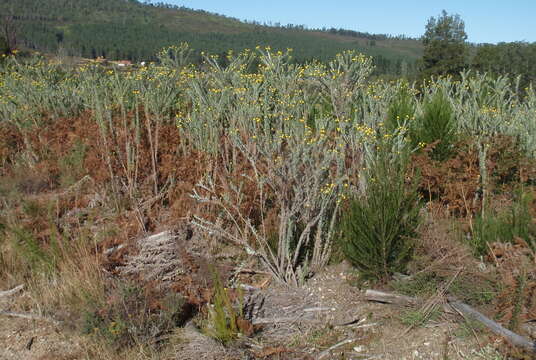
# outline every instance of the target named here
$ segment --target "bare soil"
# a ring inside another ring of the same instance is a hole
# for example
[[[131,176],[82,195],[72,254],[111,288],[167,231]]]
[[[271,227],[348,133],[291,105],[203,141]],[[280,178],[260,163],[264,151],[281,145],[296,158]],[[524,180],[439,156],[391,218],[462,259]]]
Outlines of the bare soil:
[[[363,300],[363,292],[351,284],[352,269],[344,263],[330,267],[310,280],[305,287],[298,289],[285,288],[273,285],[250,295],[253,302],[263,299],[262,307],[256,310],[253,320],[263,322],[262,329],[250,338],[240,339],[235,346],[226,348],[204,335],[191,323],[178,330],[161,356],[166,359],[359,359],[474,359],[483,358],[472,354],[493,341],[481,333],[461,333],[459,319],[442,317],[423,326],[409,327],[400,322],[405,310],[392,305],[372,303]],[[85,340],[78,333],[63,326],[57,326],[47,320],[32,320],[1,315],[0,320],[0,360],[29,359],[94,359],[84,346]],[[22,294],[2,299],[0,305],[1,310],[9,310]],[[328,352],[326,350],[345,341],[347,342]]]

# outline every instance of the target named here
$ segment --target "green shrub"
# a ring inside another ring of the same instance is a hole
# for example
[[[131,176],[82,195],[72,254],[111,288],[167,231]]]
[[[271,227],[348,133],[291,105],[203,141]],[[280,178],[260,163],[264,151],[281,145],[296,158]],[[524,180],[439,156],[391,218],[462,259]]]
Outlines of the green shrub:
[[[469,239],[469,244],[472,248],[476,256],[481,256],[487,253],[489,248],[489,244],[497,241],[502,242],[511,242],[516,238],[522,239],[534,250],[536,250],[536,226],[532,221],[532,216],[530,212],[530,205],[532,201],[532,195],[521,191],[516,191],[512,204],[506,211],[500,212],[488,212],[486,216],[478,215],[474,222],[472,235]]]
[[[415,297],[428,297],[433,295],[437,291],[439,283],[444,279],[439,279],[435,273],[427,272],[421,272],[407,279],[399,279],[392,281],[390,285],[399,293],[410,296]]]
[[[11,238],[14,251],[25,271],[25,275],[29,276],[33,274],[50,274],[55,270],[56,262],[55,251],[55,246],[43,247],[31,231],[23,227],[12,227],[8,229]]]
[[[475,333],[479,333],[484,332],[486,328],[483,324],[476,320],[470,317],[465,317],[461,323],[460,323],[458,328],[454,332],[455,336],[462,338],[466,338],[474,336]],[[487,357],[483,359],[488,359]]]
[[[441,92],[437,92],[432,98],[424,103],[423,108],[423,115],[417,118],[411,127],[411,138],[414,146],[433,145],[432,158],[436,160],[445,160],[451,155],[454,145],[457,139],[456,130],[456,121],[453,110],[448,98]]]
[[[493,278],[477,277],[472,274],[461,274],[453,280],[448,289],[448,293],[468,304],[474,306],[479,306],[489,304],[495,299],[498,294],[499,290]],[[391,282],[390,285],[399,293],[410,296],[415,297],[427,298],[433,295],[446,284],[450,282],[452,278],[452,274],[445,273],[441,274],[435,271],[420,272],[406,279],[399,279]]]
[[[240,311],[235,309],[227,288],[225,288],[220,277],[214,269],[214,287],[213,306],[209,308],[207,322],[204,330],[207,335],[225,344],[227,344],[234,340],[239,336],[240,330],[238,322],[242,315]]]
[[[64,186],[68,186],[72,185],[82,178],[84,174],[85,170],[84,166],[84,162],[86,151],[86,146],[82,142],[78,141],[74,146],[69,154],[59,159],[60,179],[60,185]]]
[[[0,230],[0,246],[4,245],[2,251],[5,259],[11,258],[9,270],[22,280],[36,276],[49,276],[56,273],[58,264],[66,253],[61,250],[66,249],[70,244],[65,241],[66,232],[60,233],[52,217],[52,207],[53,203],[48,201],[42,202],[35,200],[29,199],[23,201],[20,205],[20,218],[5,218],[5,223]],[[8,264],[3,260],[3,266]],[[3,271],[9,271],[5,267]]]
[[[420,206],[417,192],[415,179],[408,185],[405,179],[409,156],[409,152],[405,149],[399,154],[388,141],[384,141],[378,148],[365,174],[368,184],[366,195],[360,198],[353,198],[341,220],[341,246],[347,258],[364,276],[379,279],[387,277],[396,272],[403,272],[412,255],[413,247],[413,241],[419,221]]]
[[[414,117],[415,111],[415,107],[412,100],[413,98],[407,85],[403,85],[399,91],[390,104],[388,111],[387,116],[385,123],[386,130],[388,134],[394,133],[397,128],[411,121]]]
[[[429,313],[421,310],[407,310],[402,313],[400,317],[400,320],[404,325],[412,327],[424,326],[430,321],[437,320],[442,313],[437,309],[435,309]]]

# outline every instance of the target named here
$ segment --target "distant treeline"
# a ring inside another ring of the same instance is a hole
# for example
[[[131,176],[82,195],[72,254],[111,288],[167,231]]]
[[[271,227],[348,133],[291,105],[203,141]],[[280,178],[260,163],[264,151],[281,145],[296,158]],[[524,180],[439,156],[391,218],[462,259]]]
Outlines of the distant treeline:
[[[198,51],[197,61],[201,51],[222,55],[231,50],[238,52],[246,48],[252,49],[258,46],[270,46],[276,50],[293,49],[294,62],[305,62],[313,59],[324,61],[331,59],[338,53],[348,49],[357,50],[375,57],[376,73],[396,76],[414,71],[419,50],[412,49],[406,53],[380,46],[370,41],[385,39],[385,35],[374,35],[350,31],[346,33],[341,29],[310,30],[298,25],[278,26],[263,26],[257,23],[243,22],[236,19],[207,12],[163,3],[140,2],[135,0],[49,0],[45,1],[19,0],[12,4],[0,3],[0,14],[11,14],[18,24],[19,44],[29,49],[90,58],[101,56],[111,59],[124,59],[134,61],[149,61],[155,59],[155,54],[163,47],[187,41],[192,48]],[[339,40],[320,35],[320,31],[333,34],[355,37],[355,41],[344,39]]]
[[[476,51],[471,62],[471,67],[476,70],[490,73],[498,75],[501,74],[508,74],[521,77],[521,82],[520,86],[524,87],[531,83],[536,84],[536,42],[531,43],[523,42],[511,42],[509,43],[500,43],[496,45],[490,44],[486,44],[476,45]]]
[[[104,57],[112,60],[123,59],[137,62],[155,60],[155,54],[163,47],[187,41],[197,52],[194,61],[199,62],[201,51],[219,55],[223,59],[229,50],[236,52],[258,46],[270,46],[275,50],[293,49],[294,61],[301,63],[312,60],[327,61],[333,58],[336,54],[348,49],[357,50],[373,57],[376,68],[375,74],[380,76],[416,78],[419,71],[418,60],[422,54],[422,46],[418,40],[407,37],[368,33],[336,28],[308,29],[302,25],[261,24],[257,22],[242,22],[237,19],[199,10],[158,2],[130,0],[19,0],[0,2],[0,19],[8,15],[16,21],[19,44],[29,49],[88,58]],[[510,74],[522,76],[524,85],[536,78],[536,43],[515,42],[510,43],[474,45],[467,65],[471,68],[496,74]]]
[[[237,53],[246,48],[253,49],[257,46],[269,46],[276,50],[285,50],[292,47],[295,61],[301,63],[312,60],[327,61],[346,49],[353,48],[365,52],[372,53],[378,74],[398,75],[405,71],[408,73],[415,70],[415,61],[398,58],[389,58],[381,54],[383,49],[367,49],[357,44],[351,46],[296,31],[276,31],[256,30],[236,34],[176,32],[161,26],[152,24],[108,24],[104,26],[100,24],[74,24],[69,26],[69,32],[60,31],[45,24],[29,23],[24,26],[24,45],[28,48],[55,52],[63,50],[66,54],[88,58],[104,57],[110,59],[125,59],[133,61],[146,61],[155,60],[155,55],[162,47],[186,41],[192,48],[197,50],[197,60],[200,60],[200,52],[204,51],[224,57],[230,49]]]

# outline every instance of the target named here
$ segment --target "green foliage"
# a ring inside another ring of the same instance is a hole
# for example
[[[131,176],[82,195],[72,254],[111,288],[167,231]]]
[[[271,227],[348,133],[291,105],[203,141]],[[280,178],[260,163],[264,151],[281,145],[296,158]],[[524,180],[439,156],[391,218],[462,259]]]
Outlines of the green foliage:
[[[420,310],[407,310],[402,313],[400,317],[400,321],[406,326],[413,327],[422,326],[426,324],[430,321],[436,320],[440,316],[441,312],[439,310],[435,310],[429,313],[426,313]]]
[[[478,71],[492,74],[496,76],[506,74],[513,76],[520,76],[520,89],[526,89],[530,83],[536,82],[536,61],[533,60],[536,58],[536,43],[518,42],[513,42],[509,43],[489,44],[481,44],[476,46],[476,51],[472,61],[471,67]]]
[[[318,31],[307,30],[302,27],[276,27],[247,23],[220,15],[185,8],[147,5],[137,1],[110,0],[105,2],[98,0],[50,0],[45,3],[25,0],[5,4],[0,3],[0,12],[13,10],[20,25],[20,40],[28,48],[51,52],[65,51],[69,55],[91,58],[103,56],[109,59],[125,59],[137,61],[156,60],[155,54],[164,47],[187,41],[197,52],[190,60],[198,62],[202,61],[201,51],[218,54],[223,63],[229,48],[236,53],[248,48],[271,46],[276,50],[295,49],[294,61],[303,62],[314,59],[327,61],[338,53],[352,49],[374,56],[378,74],[398,75],[404,70],[415,69],[414,63],[421,54],[421,45],[417,40],[390,38],[383,36],[377,36],[378,46],[366,46],[367,38],[375,35],[339,31],[333,32],[328,36]],[[30,14],[40,14],[39,20],[26,15]]]
[[[403,83],[395,97],[391,102],[389,107],[385,124],[387,133],[394,133],[398,127],[403,126],[414,119],[415,107],[413,100],[413,96],[407,83]]]
[[[366,276],[384,278],[396,271],[403,272],[410,257],[420,208],[413,182],[407,179],[408,150],[399,134],[400,118],[406,120],[415,109],[424,113],[411,133],[441,145],[456,126],[448,123],[454,110],[465,127],[477,118],[474,134],[502,133],[518,137],[528,153],[536,132],[531,126],[536,102],[533,94],[524,98],[509,98],[494,90],[511,86],[507,81],[480,88],[443,78],[423,89],[424,96],[420,97],[389,83],[369,81],[370,58],[347,52],[328,64],[312,63],[305,66],[294,64],[288,54],[260,50],[228,59],[228,66],[222,67],[208,55],[204,67],[188,66],[177,70],[183,63],[178,52],[169,57],[169,61],[124,71],[93,64],[67,69],[52,65],[41,58],[24,63],[12,58],[0,67],[2,81],[1,116],[26,134],[40,130],[43,123],[53,127],[58,116],[76,116],[81,109],[88,109],[92,117],[83,118],[94,126],[101,126],[100,149],[93,155],[109,157],[110,178],[117,180],[118,191],[146,195],[147,182],[162,180],[160,171],[146,177],[143,169],[151,159],[157,170],[161,158],[173,158],[178,152],[167,152],[168,137],[158,140],[158,133],[181,139],[180,150],[184,155],[197,151],[203,156],[210,152],[223,161],[200,179],[196,194],[227,206],[215,225],[196,217],[198,224],[208,229],[221,223],[224,227],[220,233],[242,247],[245,253],[258,259],[265,255],[267,270],[289,283],[302,274],[308,274],[315,260],[319,271],[332,250],[330,241],[344,196],[363,190],[363,196],[354,198],[348,208],[343,209],[341,249]],[[112,291],[109,298],[89,307],[86,316],[86,331],[100,334],[109,341],[124,345],[161,336],[155,329],[167,330],[175,322],[155,304],[153,297],[138,287],[129,285]],[[61,237],[32,235],[27,227],[9,237],[20,247],[21,262],[37,269],[53,268],[58,255],[57,249],[75,239],[64,230]],[[207,332],[225,344],[238,336],[240,312],[220,280],[209,313]],[[59,161],[61,172],[74,174],[62,182],[68,184],[80,177],[85,148],[77,144],[71,153]],[[406,292],[420,293],[432,292],[447,279],[433,274],[406,286]],[[33,142],[22,142],[16,156],[39,168],[40,149],[32,149]],[[454,282],[450,290],[474,296],[474,302],[489,302],[493,292],[470,293],[468,283]],[[170,207],[174,181],[161,181],[155,194],[164,207]],[[34,203],[28,203],[21,208],[29,219],[43,218],[43,211]],[[56,223],[73,223],[70,211],[62,206]],[[420,323],[423,316],[408,314],[409,322]],[[152,143],[161,145],[148,155],[143,153]],[[150,221],[154,215],[152,211],[143,211],[141,217]],[[103,181],[103,194],[112,187]],[[251,64],[263,64],[252,72]],[[61,256],[73,252],[67,248]],[[385,129],[379,124],[386,119]]]
[[[32,232],[22,227],[10,227],[8,232],[12,240],[12,244],[17,256],[20,258],[22,263],[25,264],[26,271],[28,275],[37,274],[49,274],[55,270],[56,259],[53,247],[43,248],[35,237]]]
[[[460,323],[459,327],[455,330],[454,334],[458,337],[463,338],[473,337],[475,333],[480,333],[486,330],[486,327],[480,322],[470,317],[464,317],[463,321]]]
[[[493,279],[481,278],[476,278],[470,274],[457,276],[450,285],[448,292],[459,299],[468,304],[475,306],[490,304],[499,292]],[[452,279],[450,277],[433,272],[424,271],[412,276],[407,279],[401,279],[393,281],[390,284],[396,291],[402,294],[414,297],[427,298],[433,295],[447,283]]]
[[[302,337],[297,341],[297,345],[300,345],[300,340],[306,343],[303,345],[315,345],[319,348],[328,348],[333,344],[338,342],[345,335],[343,330],[337,327],[333,327],[330,323],[327,326],[313,330],[306,338]]]
[[[515,277],[516,283],[515,290],[513,295],[512,302],[514,305],[511,317],[508,326],[509,329],[515,332],[519,331],[519,325],[521,312],[526,299],[524,297],[527,280],[526,270],[522,269],[521,273]]]
[[[427,272],[422,272],[415,275],[408,279],[398,279],[389,284],[398,292],[405,295],[415,297],[428,297],[437,291],[438,284],[441,280],[435,274]]]
[[[451,285],[448,292],[456,297],[466,303],[475,306],[489,305],[499,294],[499,290],[496,283],[491,279],[475,279],[475,277],[469,275],[465,275],[457,278]]]
[[[30,278],[34,276],[49,276],[56,270],[56,266],[59,255],[58,242],[61,236],[55,232],[52,224],[48,224],[48,230],[50,234],[47,244],[43,243],[42,239],[37,237],[35,231],[32,226],[6,217],[5,223],[0,230],[0,238],[3,238],[4,242],[0,241],[0,246],[5,245],[3,257],[14,257],[14,262],[18,264],[17,269],[18,275],[22,278]],[[28,219],[35,223],[41,221],[46,224],[50,213],[49,203],[42,204],[37,201],[27,200],[21,203],[22,216]]]
[[[457,75],[467,66],[467,60],[468,48],[466,44],[467,35],[465,31],[465,25],[459,15],[448,15],[444,9],[440,16],[436,18],[432,17],[428,20],[426,27],[426,31],[422,39],[424,47],[424,52],[422,62],[422,76],[426,78],[433,75]]]
[[[86,150],[86,146],[79,140],[74,146],[70,153],[65,156],[59,160],[60,176],[60,185],[65,186],[69,186],[73,184],[77,181],[81,179],[84,174],[85,170],[84,165],[84,161]]]
[[[9,49],[6,41],[4,37],[2,36],[0,36],[0,56],[5,55],[8,53]],[[4,60],[0,58],[0,61]]]
[[[474,252],[478,256],[486,255],[490,247],[487,245],[497,241],[502,242],[512,242],[517,238],[524,240],[532,250],[536,250],[536,225],[532,220],[532,215],[530,211],[530,205],[532,201],[532,195],[521,190],[517,190],[515,194],[512,205],[506,211],[496,212],[488,212],[486,216],[478,215],[474,222],[472,235],[468,241]]]
[[[326,65],[319,62],[302,65],[294,64],[290,53],[260,49],[229,56],[224,68],[210,55],[204,56],[205,66],[186,66],[179,70],[157,63],[125,71],[94,63],[70,68],[56,65],[41,57],[20,61],[15,57],[0,66],[3,94],[0,100],[0,116],[21,133],[20,149],[14,159],[23,156],[33,165],[42,159],[33,157],[32,134],[43,126],[53,126],[59,117],[79,116],[83,109],[91,109],[91,120],[99,126],[102,148],[95,151],[107,164],[117,197],[117,209],[124,202],[126,208],[142,193],[148,182],[154,182],[154,196],[158,196],[173,179],[162,178],[159,164],[163,158],[158,137],[165,126],[176,125],[181,142],[178,151],[186,155],[192,150],[223,155],[225,159],[245,159],[256,168],[256,172],[237,177],[233,169],[236,163],[226,165],[222,170],[229,174],[227,192],[218,199],[227,208],[228,220],[237,227],[225,234],[234,241],[240,241],[246,251],[264,255],[264,264],[284,282],[300,281],[325,263],[331,252],[332,230],[346,189],[353,191],[366,190],[354,177],[358,175],[365,181],[368,176],[362,169],[374,165],[374,161],[362,163],[356,154],[373,157],[379,144],[401,125],[395,119],[411,112],[411,103],[416,108],[417,119],[410,122],[412,141],[440,142],[434,145],[439,149],[451,143],[452,129],[457,127],[476,137],[488,138],[494,134],[503,134],[519,139],[520,148],[528,157],[536,155],[536,129],[532,120],[536,101],[534,92],[522,98],[509,91],[513,84],[506,78],[496,79],[477,74],[464,76],[460,83],[448,78],[439,78],[424,86],[421,97],[390,82],[370,81],[371,58],[352,52],[345,52]],[[82,146],[62,161],[67,172],[77,168],[83,157]],[[147,142],[154,174],[148,179],[142,170]],[[220,180],[206,176],[204,186],[221,195]],[[248,201],[252,201],[265,213],[236,210],[249,209]],[[453,110],[458,124],[450,124]],[[243,190],[252,191],[253,197],[244,196]],[[290,268],[295,272],[296,277],[286,276]],[[272,211],[270,223],[263,216]],[[181,59],[178,52],[169,59]],[[44,173],[45,184],[52,182]],[[369,178],[370,190],[376,186]],[[272,241],[270,232],[278,232]],[[40,186],[34,193],[47,188]],[[388,120],[385,128],[379,124]]]
[[[190,58],[192,51],[190,48],[188,43],[182,43],[177,46],[171,46],[163,48],[157,55],[158,59],[163,66],[174,68],[179,68],[185,66],[190,62]]]
[[[410,134],[413,145],[417,147],[433,144],[432,158],[439,160],[444,160],[450,156],[457,138],[456,130],[457,130],[453,109],[448,97],[443,92],[439,91],[434,94],[432,98],[425,102],[423,106],[423,115],[418,117],[411,125]]]
[[[207,323],[204,330],[207,335],[225,344],[229,343],[236,339],[240,335],[240,330],[238,325],[238,321],[242,316],[240,303],[240,310],[236,310],[230,297],[228,288],[224,287],[222,280],[214,269],[214,285],[213,306],[209,309]]]
[[[366,193],[363,197],[352,199],[341,220],[341,239],[344,252],[350,262],[360,270],[365,277],[380,278],[385,278],[396,272],[404,272],[413,252],[413,241],[419,221],[420,206],[416,188],[416,180],[410,184],[406,184],[406,172],[409,156],[408,150],[404,148],[398,154],[389,140],[382,142],[378,147],[365,174],[368,181]]]

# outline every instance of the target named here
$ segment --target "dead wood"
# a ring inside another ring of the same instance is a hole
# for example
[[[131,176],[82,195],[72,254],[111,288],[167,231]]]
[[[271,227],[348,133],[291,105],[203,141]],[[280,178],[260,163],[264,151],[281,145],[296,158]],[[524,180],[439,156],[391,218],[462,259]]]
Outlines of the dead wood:
[[[300,316],[295,316],[293,317],[288,317],[268,318],[258,318],[253,320],[252,323],[254,325],[276,324],[279,323],[291,323],[300,320],[304,320],[299,317]]]
[[[17,286],[12,289],[4,291],[0,291],[0,298],[5,297],[7,297],[15,294],[21,291],[24,287],[24,285],[20,284],[22,285]]]
[[[465,317],[478,321],[495,334],[504,338],[513,345],[524,349],[532,353],[536,354],[536,343],[505,328],[468,305],[453,298],[449,298],[449,304],[451,306]]]
[[[373,290],[366,290],[365,295],[365,299],[369,301],[399,305],[404,306],[410,306],[418,304],[419,300],[415,298],[407,296]]]
[[[53,323],[54,324],[58,326],[59,322],[53,319],[46,317],[29,313],[22,313],[14,312],[10,311],[0,310],[0,315],[2,315],[12,317],[17,317],[32,320],[42,320]]]
[[[503,326],[492,320],[487,317],[470,306],[452,297],[448,297],[448,304],[445,304],[444,308],[447,312],[449,306],[463,316],[477,321],[483,325],[495,334],[505,339],[511,344],[524,349],[532,353],[536,354],[536,343],[503,327]],[[423,302],[416,298],[400,295],[372,290],[367,290],[365,293],[365,300],[404,306],[410,306]]]
[[[340,347],[357,341],[363,339],[361,338],[356,338],[354,339],[347,339],[336,344],[318,354],[315,358],[317,360],[323,359],[327,356],[331,355],[331,351],[332,351]]]

